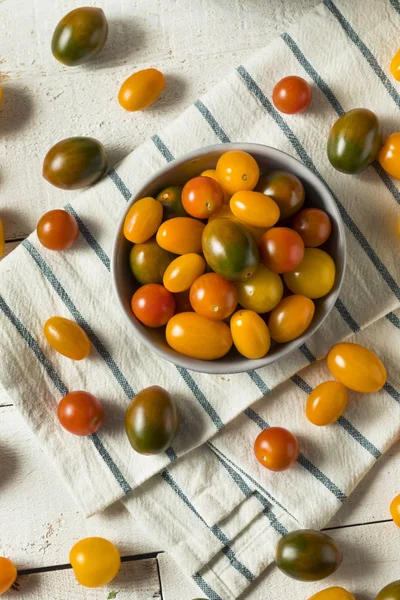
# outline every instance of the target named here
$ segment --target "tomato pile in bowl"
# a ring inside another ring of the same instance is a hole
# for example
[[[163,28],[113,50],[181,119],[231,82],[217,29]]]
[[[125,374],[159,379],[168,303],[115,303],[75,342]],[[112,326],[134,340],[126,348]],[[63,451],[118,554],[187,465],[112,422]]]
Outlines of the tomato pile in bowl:
[[[206,373],[235,373],[256,369],[276,361],[296,349],[311,336],[330,312],[338,296],[345,269],[345,239],[342,221],[333,199],[326,187],[310,170],[295,159],[278,150],[263,145],[238,143],[201,148],[167,165],[139,190],[131,200],[119,225],[114,244],[111,269],[116,296],[134,332],[152,349],[179,366]]]

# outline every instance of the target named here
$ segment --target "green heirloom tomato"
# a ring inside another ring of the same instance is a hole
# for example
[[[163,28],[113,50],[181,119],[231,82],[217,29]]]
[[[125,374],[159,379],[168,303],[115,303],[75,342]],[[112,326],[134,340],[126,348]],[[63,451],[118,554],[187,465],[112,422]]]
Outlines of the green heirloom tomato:
[[[51,46],[53,54],[58,61],[68,66],[76,66],[85,62],[97,54],[103,47],[106,41],[108,33],[108,22],[102,9],[94,7],[82,7],[71,11],[61,19],[54,32]]]
[[[400,579],[391,583],[382,589],[377,596],[375,600],[400,600]]]
[[[172,186],[164,189],[157,195],[156,200],[162,203],[163,209],[163,221],[176,217],[187,217],[189,216],[183,206],[181,198],[182,192],[182,187],[178,186]]]
[[[370,165],[376,158],[381,145],[381,135],[379,132],[379,124],[376,115],[368,109],[353,109],[341,116],[335,123],[330,132],[328,140],[327,151],[329,160],[334,168],[344,173],[350,174],[354,174],[362,171]]]
[[[224,277],[231,280],[245,280],[253,274],[259,264],[259,252],[255,240],[250,231],[243,225],[238,222],[225,218],[217,218],[210,221],[206,226],[203,232],[202,239],[202,245],[204,256],[208,264],[215,272]]]
[[[299,211],[303,204],[305,199],[305,193],[304,188],[301,182],[296,176],[289,172],[276,170],[278,171],[266,172],[261,175],[257,185],[256,190],[272,198],[276,203],[280,210],[280,221],[292,216]]]
[[[278,543],[276,550],[276,564],[281,571],[288,576],[294,579],[302,581],[318,581],[327,577],[337,570],[342,561],[342,553],[332,538],[324,533],[307,529],[291,532],[283,536]]]
[[[144,285],[150,283],[162,283],[164,273],[169,264],[173,261],[176,256],[160,247],[157,243],[154,237],[143,243],[134,245],[131,250],[130,255],[130,267],[135,278],[140,284]]]
[[[43,177],[51,184],[62,189],[72,190],[86,187],[97,181],[105,172],[107,168],[107,154],[105,149],[102,144],[93,138],[87,137],[72,137],[63,140],[54,145],[47,153],[43,165]]]
[[[158,454],[166,450],[171,444],[177,432],[179,424],[179,416],[175,402],[171,395],[164,389],[158,386],[152,386],[144,389],[135,396],[130,403],[126,412],[125,419],[125,427],[127,435],[131,445],[139,454],[150,455]]]

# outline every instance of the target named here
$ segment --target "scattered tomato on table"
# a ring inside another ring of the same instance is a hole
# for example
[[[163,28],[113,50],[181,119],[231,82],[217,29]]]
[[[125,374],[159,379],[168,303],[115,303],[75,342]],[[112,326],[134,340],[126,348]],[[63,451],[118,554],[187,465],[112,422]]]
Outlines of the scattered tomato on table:
[[[118,99],[119,104],[126,110],[131,112],[140,111],[152,105],[158,98],[165,86],[165,77],[160,71],[154,68],[149,68],[135,73],[126,79],[119,90]]]
[[[106,539],[101,537],[90,537],[78,541],[72,548],[70,552],[69,559],[73,569],[74,574],[79,584],[91,588],[101,587],[111,582],[117,575],[120,569],[121,561],[120,555],[117,549],[113,543]]]
[[[395,524],[399,527],[400,527],[400,495],[399,493],[392,501],[390,505],[390,513]]]
[[[393,57],[390,64],[390,70],[394,78],[398,81],[400,81],[400,51],[399,49]]]
[[[275,106],[280,112],[288,114],[295,114],[304,111],[310,104],[312,100],[312,89],[308,82],[298,76],[287,76],[279,81],[275,86],[272,93],[272,99]]]
[[[355,600],[354,596],[342,587],[337,587],[333,587],[327,588],[318,592],[309,598],[308,600]]]
[[[400,133],[396,132],[388,136],[379,152],[378,160],[383,169],[390,175],[396,179],[400,179]]]
[[[377,595],[375,600],[400,600],[400,580],[396,580],[383,588]]]
[[[91,353],[91,343],[85,331],[75,322],[60,316],[53,316],[46,321],[44,325],[44,334],[51,347],[59,353],[73,360],[81,361]]]
[[[291,432],[284,428],[280,427],[271,427],[262,431],[255,440],[254,449],[255,456],[262,466],[272,471],[283,471],[288,469],[297,461],[300,452],[298,440]]]
[[[40,219],[37,225],[37,233],[40,243],[48,249],[56,251],[61,251],[70,248],[75,242],[79,234],[79,230],[77,222],[75,218],[65,210],[55,209],[44,214]]]
[[[346,387],[357,392],[364,393],[371,393],[379,391],[386,384],[387,375],[385,367],[377,355],[373,353],[370,349],[358,344],[346,342],[335,344],[328,354],[327,359],[327,364],[328,368],[334,377]]]
[[[5,557],[0,557],[0,595],[5,594],[13,585],[16,580],[17,576],[17,570],[15,566],[11,560]]]
[[[75,435],[80,436],[86,436],[91,435],[99,430],[103,423],[104,417],[104,410],[100,401],[94,396],[88,392],[84,391],[75,391],[69,393],[59,402],[57,414],[60,423],[66,430]]]
[[[342,415],[346,408],[348,399],[348,393],[347,389],[344,385],[337,381],[333,381],[324,382],[315,387],[308,397],[306,405],[306,415],[308,420],[315,425],[320,426],[328,425],[336,421]]]

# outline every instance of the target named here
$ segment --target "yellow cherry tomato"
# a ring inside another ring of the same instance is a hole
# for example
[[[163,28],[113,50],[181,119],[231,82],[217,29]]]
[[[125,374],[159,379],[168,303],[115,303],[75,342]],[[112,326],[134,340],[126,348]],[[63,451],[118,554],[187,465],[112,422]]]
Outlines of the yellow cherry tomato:
[[[315,425],[320,426],[328,425],[336,421],[342,415],[346,408],[348,399],[348,392],[346,387],[338,381],[327,381],[320,384],[312,391],[308,397],[306,405],[306,415],[308,420]]]
[[[161,224],[157,232],[156,240],[159,245],[166,250],[175,254],[181,255],[191,253],[202,254],[202,235],[205,225],[200,221],[193,218],[185,217],[177,217],[168,220]]]
[[[308,328],[311,323],[315,310],[315,306],[312,300],[302,295],[292,295],[282,299],[280,303],[274,308],[270,314],[268,322],[268,326],[270,333],[272,339],[279,343],[285,343],[294,340],[303,334]]]
[[[151,197],[145,197],[134,203],[129,210],[125,218],[123,231],[126,238],[133,243],[143,243],[151,238],[157,231],[162,221],[163,213],[163,209],[162,204]]]
[[[1,218],[0,219],[0,257],[2,257],[4,253],[5,243],[5,234],[3,222]]]
[[[166,338],[169,345],[176,351],[190,357],[203,360],[213,360],[221,357],[228,353],[232,345],[232,338],[230,328],[223,321],[211,320],[194,312],[187,312],[174,315],[167,323],[166,332]]]
[[[266,355],[270,347],[270,336],[268,328],[263,319],[256,313],[250,310],[238,310],[232,317],[230,322],[231,332],[234,344],[237,350],[245,357],[251,359],[257,359]]]
[[[393,520],[395,524],[399,527],[400,527],[400,495],[399,493],[392,501],[390,505],[390,512]]]
[[[295,294],[300,294],[312,299],[320,298],[328,294],[334,285],[336,269],[333,259],[324,251],[317,248],[305,248],[304,257],[299,266],[294,270],[283,275],[285,283],[290,290]]]
[[[222,187],[228,194],[232,195],[239,191],[246,190],[252,191],[258,183],[259,175],[259,168],[257,163],[251,155],[243,151],[238,150],[224,153],[218,160],[216,168],[216,175],[218,181]]]
[[[238,293],[238,302],[243,308],[251,310],[257,313],[265,313],[270,311],[278,305],[282,298],[283,292],[283,284],[281,278],[278,274],[271,271],[261,263],[254,273],[246,281],[238,281],[235,283]]]
[[[269,197],[259,192],[249,191],[241,191],[235,193],[230,200],[230,207],[234,215],[240,220],[247,224],[254,226],[268,228],[276,224],[280,216],[280,211],[276,202]]]
[[[120,555],[114,544],[104,538],[98,537],[89,537],[79,541],[71,548],[69,559],[78,583],[86,587],[94,588],[104,586],[113,580],[119,572],[121,562]]]
[[[204,176],[209,177],[213,179],[219,183],[219,182],[216,175],[216,170],[214,169],[207,169],[201,173],[201,176]],[[230,201],[231,194],[230,194],[223,190],[224,192],[224,204],[229,204],[229,199]]]
[[[315,594],[308,599],[310,600],[355,600],[354,596],[342,587],[330,587]]]
[[[361,345],[347,342],[342,342],[332,347],[327,357],[327,364],[328,368],[334,377],[349,389],[363,393],[371,393],[380,390],[385,384],[387,377],[386,369],[377,355],[367,348]]]
[[[219,211],[213,215],[209,217],[208,221],[217,218],[228,218],[241,223],[245,225],[250,231],[258,244],[260,241],[262,236],[267,230],[267,228],[259,227],[252,226],[242,221],[234,215],[230,207],[229,203],[223,205]]]
[[[400,81],[400,51],[399,49],[393,57],[390,66],[390,70],[394,78],[398,81]]]
[[[15,566],[11,560],[5,557],[0,557],[0,595],[4,594],[11,588],[15,581],[17,577],[17,570]]]
[[[204,259],[199,254],[189,253],[178,257],[170,263],[165,272],[163,278],[164,287],[172,293],[178,293],[189,289],[196,279],[200,277],[204,273],[206,266]]]
[[[44,333],[47,340],[52,348],[61,354],[73,360],[81,360],[85,358],[90,354],[91,348],[91,343],[85,331],[75,322],[63,317],[57,316],[53,316],[46,321],[44,325]]]
[[[382,167],[388,174],[397,179],[400,179],[400,132],[391,134],[387,137],[379,153],[378,158],[379,162]]]
[[[157,99],[165,86],[165,77],[158,69],[150,68],[135,73],[125,80],[120,89],[118,96],[118,101],[123,108],[128,111],[140,111],[152,105]]]

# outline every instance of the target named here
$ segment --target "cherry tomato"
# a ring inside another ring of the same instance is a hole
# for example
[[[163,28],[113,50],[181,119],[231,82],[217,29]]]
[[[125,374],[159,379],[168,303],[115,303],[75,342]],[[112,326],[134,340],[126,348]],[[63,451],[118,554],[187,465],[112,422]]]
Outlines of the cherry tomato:
[[[312,90],[310,85],[303,78],[296,76],[289,76],[280,80],[274,87],[272,95],[273,103],[278,110],[286,114],[295,114],[303,111],[310,105],[312,98]]]
[[[400,527],[400,495],[399,493],[392,501],[390,505],[390,512],[393,520],[395,524],[399,527]]]
[[[189,216],[185,210],[182,204],[182,187],[178,186],[171,186],[166,188],[165,188],[157,195],[156,200],[162,204],[163,208],[163,221],[176,217],[180,217]]]
[[[175,254],[181,255],[189,253],[202,253],[202,234],[205,226],[202,222],[192,218],[186,217],[176,217],[162,223],[157,232],[156,240],[159,245],[166,250]]]
[[[259,247],[261,260],[270,270],[276,273],[286,273],[294,270],[300,265],[304,257],[304,243],[298,232],[286,227],[275,227],[264,233],[260,241]]]
[[[251,155],[243,151],[238,150],[224,153],[218,160],[216,168],[216,176],[224,191],[231,195],[239,191],[253,190],[257,184],[259,177],[259,168],[257,163]]]
[[[333,376],[345,386],[352,390],[363,393],[370,393],[378,391],[383,387],[386,382],[387,376],[386,370],[383,364],[376,354],[367,348],[358,344],[342,342],[332,347],[327,357],[327,366]]]
[[[44,325],[44,334],[51,347],[59,353],[67,357],[78,361],[87,357],[91,351],[91,343],[85,331],[75,322],[63,317],[57,316],[53,316],[46,321]]]
[[[176,313],[187,312],[193,312],[193,308],[191,305],[189,295],[189,289],[183,292],[175,293],[174,292],[174,296],[176,303]]]
[[[190,289],[190,301],[192,306],[196,313],[213,320],[223,320],[232,314],[236,307],[237,303],[237,291],[234,283],[224,278],[216,273],[206,273],[197,279],[192,285]]]
[[[277,171],[267,172],[262,174],[257,185],[256,190],[272,198],[276,203],[280,210],[280,219],[285,219],[292,216],[300,210],[304,202],[305,196],[304,188],[300,180],[294,175],[285,171],[275,170]]]
[[[37,232],[38,238],[42,245],[51,250],[59,251],[68,249],[73,245],[77,238],[79,233],[78,225],[76,219],[65,210],[56,209],[45,213],[40,219],[37,226]]]
[[[69,559],[78,583],[86,587],[94,588],[103,586],[109,583],[115,578],[119,571],[121,562],[120,555],[115,545],[106,539],[99,537],[90,537],[78,541],[72,548],[70,552]]]
[[[399,49],[393,57],[390,66],[390,70],[394,78],[398,81],[400,81],[400,51]]]
[[[396,179],[400,179],[400,132],[391,134],[387,137],[379,153],[378,158],[380,164],[384,170]]]
[[[327,381],[320,384],[312,391],[308,397],[306,405],[306,415],[308,420],[315,425],[320,426],[328,425],[336,421],[342,415],[346,408],[348,399],[348,392],[346,387],[338,381]]]
[[[164,274],[163,283],[166,289],[174,293],[182,292],[189,289],[196,279],[200,277],[204,272],[206,268],[206,264],[203,258],[198,254],[190,253],[178,257],[170,263]]]
[[[310,600],[355,600],[354,596],[346,590],[344,588],[335,586],[336,587],[331,587],[321,591],[315,594],[308,599]]]
[[[5,234],[3,222],[1,218],[0,219],[0,258],[2,257],[4,253],[5,243]]]
[[[214,169],[207,169],[201,173],[201,177],[202,176],[208,177],[218,182],[219,183],[218,178],[217,180],[216,170]],[[224,200],[224,204],[229,203],[229,202],[231,195],[223,190]]]
[[[75,435],[82,436],[88,436],[98,431],[103,424],[104,416],[104,410],[102,405],[98,399],[90,393],[83,391],[75,391],[67,394],[60,402],[58,406],[58,418],[61,424],[66,430]]]
[[[279,343],[284,343],[295,339],[302,335],[308,328],[313,318],[315,310],[315,306],[312,300],[301,295],[293,295],[283,298],[281,301],[272,311],[269,316],[268,325],[270,333],[272,339]]]
[[[307,208],[298,213],[293,220],[293,229],[302,237],[305,247],[317,247],[323,244],[330,236],[332,228],[331,221],[327,213],[317,208]]]
[[[312,299],[320,298],[329,293],[333,286],[335,281],[335,264],[332,258],[325,252],[317,248],[306,248],[304,252],[304,257],[300,264],[289,273],[284,273],[284,281],[288,288],[295,294],[300,294]]]
[[[251,359],[257,359],[266,355],[270,347],[270,336],[268,328],[263,319],[256,313],[250,310],[240,310],[231,317],[230,325],[233,342],[237,350],[245,357]]]
[[[291,432],[284,428],[278,427],[271,427],[262,431],[255,440],[254,449],[255,455],[257,459],[263,466],[272,471],[283,471],[289,469],[297,460],[300,452],[297,438]]]
[[[283,293],[283,284],[279,275],[269,270],[261,263],[251,277],[244,281],[237,281],[236,286],[238,293],[238,302],[243,308],[248,309],[257,313],[266,313],[273,309],[281,300]]]
[[[187,213],[192,216],[201,219],[205,219],[219,210],[223,206],[224,200],[223,190],[217,181],[209,177],[200,176],[189,180],[185,185],[182,191],[182,200],[183,206]]]
[[[194,312],[178,313],[170,319],[167,325],[166,332],[166,338],[169,345],[176,351],[190,357],[203,360],[215,360],[227,354],[231,348],[232,344],[232,339],[230,328],[223,321],[219,321],[208,319]]]
[[[157,284],[146,284],[138,289],[134,294],[131,301],[131,307],[134,314],[138,320],[148,327],[155,328],[164,326],[174,314],[176,306],[173,294],[166,289],[163,285]]]
[[[155,102],[161,93],[165,86],[165,77],[160,71],[154,68],[149,68],[135,73],[126,79],[119,90],[118,99],[119,104],[126,110],[131,112],[144,110]]]
[[[17,577],[17,570],[15,566],[11,560],[4,557],[0,557],[0,595],[4,594],[11,588],[15,581]]]
[[[392,582],[383,588],[377,595],[375,600],[398,600],[400,597],[400,580]]]
[[[164,274],[167,267],[174,259],[176,256],[162,248],[157,244],[155,237],[154,237],[141,244],[134,244],[130,252],[130,266],[135,279],[142,285],[150,283],[162,283]]]
[[[228,218],[237,222],[244,224],[250,231],[255,239],[258,244],[260,240],[267,229],[263,227],[257,227],[250,225],[247,223],[243,223],[239,218],[235,216],[230,207],[229,202],[228,204],[224,204],[220,210],[209,218],[209,222],[214,219],[221,218]]]
[[[160,202],[151,197],[146,197],[139,200],[133,204],[126,215],[123,228],[125,237],[131,242],[140,244],[150,239],[157,231],[161,223],[163,215],[163,208]]]
[[[242,191],[234,193],[230,201],[230,207],[233,213],[238,219],[247,224],[258,227],[272,227],[279,220],[280,212],[277,204],[269,197],[259,192],[249,191]]]

